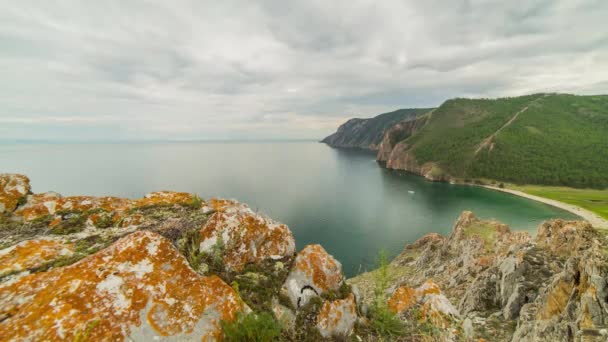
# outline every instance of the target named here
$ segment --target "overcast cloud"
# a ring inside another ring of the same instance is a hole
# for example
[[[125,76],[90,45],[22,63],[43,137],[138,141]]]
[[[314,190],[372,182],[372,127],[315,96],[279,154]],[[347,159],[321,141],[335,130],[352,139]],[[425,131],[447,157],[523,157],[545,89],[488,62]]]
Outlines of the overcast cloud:
[[[114,140],[129,139],[210,139],[321,138],[349,117],[368,117],[386,111],[407,107],[436,106],[450,97],[493,97],[541,92],[608,93],[608,2],[604,0],[558,0],[494,1],[485,0],[339,1],[228,1],[48,1],[2,0],[0,4],[0,139]]]

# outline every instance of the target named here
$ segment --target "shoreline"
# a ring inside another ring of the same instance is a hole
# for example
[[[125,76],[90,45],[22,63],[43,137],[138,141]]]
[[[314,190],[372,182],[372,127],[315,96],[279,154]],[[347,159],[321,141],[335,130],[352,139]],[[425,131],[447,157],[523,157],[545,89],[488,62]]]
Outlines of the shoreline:
[[[591,223],[593,227],[603,229],[608,229],[608,221],[597,214],[578,206],[538,196],[525,193],[521,191],[503,188],[487,185],[477,185],[492,190],[510,194],[539,202],[567,211]]]

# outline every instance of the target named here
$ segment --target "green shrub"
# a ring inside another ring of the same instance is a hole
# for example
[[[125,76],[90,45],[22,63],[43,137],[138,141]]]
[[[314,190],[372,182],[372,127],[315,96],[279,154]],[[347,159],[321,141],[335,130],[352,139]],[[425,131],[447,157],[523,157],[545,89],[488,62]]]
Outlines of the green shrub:
[[[388,268],[388,260],[385,250],[380,250],[377,261],[378,265],[378,269],[374,273],[374,281],[375,285],[374,292],[374,300],[370,309],[370,328],[375,335],[382,337],[388,337],[400,335],[404,333],[405,328],[403,323],[396,314],[389,309],[387,303],[387,298],[385,291],[388,286],[389,279]]]
[[[230,342],[265,342],[278,340],[281,333],[281,329],[279,324],[270,313],[263,312],[261,313],[254,313],[248,314],[238,313],[236,319],[230,322],[222,321],[221,324],[225,337],[225,341]]]
[[[200,267],[203,263],[204,255],[200,251],[200,245],[201,239],[200,232],[196,229],[187,231],[184,235],[178,242],[178,248],[182,255],[186,258],[190,265],[193,270],[198,271]]]
[[[69,213],[60,214],[62,217],[62,221],[51,229],[51,233],[54,234],[63,235],[81,232],[84,228],[86,220],[86,216],[81,213]]]
[[[202,207],[203,201],[198,195],[194,195],[191,202],[187,205],[192,209],[198,209]]]
[[[95,222],[95,226],[102,229],[112,227],[114,224],[112,216],[110,213],[103,213],[105,214],[100,214],[99,219]]]

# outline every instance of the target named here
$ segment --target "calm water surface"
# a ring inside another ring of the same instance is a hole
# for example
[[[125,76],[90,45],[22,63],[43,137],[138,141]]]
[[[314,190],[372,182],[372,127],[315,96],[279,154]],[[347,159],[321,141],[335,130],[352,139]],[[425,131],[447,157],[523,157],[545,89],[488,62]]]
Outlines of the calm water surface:
[[[295,236],[298,248],[311,243],[319,243],[342,262],[346,274],[350,276],[372,267],[378,251],[385,248],[391,256],[398,254],[406,244],[430,232],[449,233],[453,223],[463,210],[471,210],[483,218],[495,218],[510,225],[514,229],[534,231],[539,222],[553,217],[574,218],[572,214],[540,203],[476,187],[427,182],[420,177],[388,171],[379,167],[371,154],[353,151],[336,150],[315,142],[198,142],[190,143],[63,144],[0,144],[0,172],[26,173],[30,178],[34,192],[56,191],[64,195],[110,195],[137,198],[149,192],[164,189],[198,193],[202,198],[217,197],[238,199],[289,225]]]

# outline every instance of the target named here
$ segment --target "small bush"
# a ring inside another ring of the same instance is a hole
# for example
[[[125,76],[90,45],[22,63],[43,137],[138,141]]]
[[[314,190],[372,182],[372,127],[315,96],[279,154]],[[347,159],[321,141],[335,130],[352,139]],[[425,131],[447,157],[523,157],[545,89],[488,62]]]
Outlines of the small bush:
[[[222,321],[221,326],[224,332],[226,342],[261,342],[276,341],[279,337],[281,333],[281,327],[271,314],[265,312],[248,314],[238,313],[236,319],[230,322]]]
[[[198,271],[200,267],[203,263],[204,255],[199,251],[201,239],[200,233],[197,229],[186,231],[183,237],[178,243],[178,247],[182,255],[184,255],[189,263],[192,269]]]
[[[198,195],[194,195],[191,202],[187,205],[192,209],[197,209],[201,208],[203,201]]]
[[[86,216],[79,213],[68,213],[66,214],[60,214],[62,217],[62,221],[51,229],[51,233],[54,234],[63,235],[81,232],[84,228],[86,220]]]
[[[370,309],[370,327],[374,334],[378,336],[387,337],[395,336],[403,334],[405,329],[403,322],[399,318],[399,317],[388,308],[387,301],[387,297],[385,291],[388,286],[388,281],[389,277],[388,272],[388,259],[385,251],[381,250],[378,257],[378,268],[374,275],[375,288],[374,291],[374,301]]]
[[[112,227],[114,224],[113,218],[111,214],[109,213],[104,213],[100,215],[98,219],[95,223],[95,226],[102,229]]]
[[[314,297],[310,298],[307,304],[299,308],[297,312],[293,339],[297,341],[316,342],[320,341],[323,339],[316,327],[317,318],[323,304],[323,300],[319,297]]]

